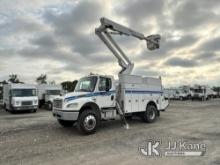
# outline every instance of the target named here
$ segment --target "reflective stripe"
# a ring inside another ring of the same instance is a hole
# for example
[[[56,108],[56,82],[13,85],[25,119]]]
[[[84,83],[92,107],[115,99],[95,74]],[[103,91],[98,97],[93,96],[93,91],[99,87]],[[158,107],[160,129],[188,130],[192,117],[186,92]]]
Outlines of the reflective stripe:
[[[151,93],[155,94],[154,93],[158,94],[162,94],[164,92],[160,91],[146,91],[140,90],[142,91],[136,90],[125,90],[125,93],[129,94],[127,93],[132,94],[153,94]]]
[[[65,98],[65,101],[69,101],[84,97],[88,97],[99,96],[110,96],[110,95],[115,93],[117,91],[113,90],[115,91],[101,92],[97,92],[85,94],[76,96],[72,96],[72,97]]]

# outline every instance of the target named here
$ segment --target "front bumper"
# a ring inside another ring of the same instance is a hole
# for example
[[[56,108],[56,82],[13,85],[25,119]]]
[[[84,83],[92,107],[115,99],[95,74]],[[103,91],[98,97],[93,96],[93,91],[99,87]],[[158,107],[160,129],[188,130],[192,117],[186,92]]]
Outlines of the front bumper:
[[[28,110],[37,109],[39,107],[36,105],[32,106],[24,106],[12,107],[13,110]]]
[[[58,110],[54,109],[53,112],[53,116],[58,119],[63,120],[76,121],[78,119],[79,111],[70,111]]]
[[[195,95],[191,97],[194,99],[200,99],[205,96],[199,95]]]

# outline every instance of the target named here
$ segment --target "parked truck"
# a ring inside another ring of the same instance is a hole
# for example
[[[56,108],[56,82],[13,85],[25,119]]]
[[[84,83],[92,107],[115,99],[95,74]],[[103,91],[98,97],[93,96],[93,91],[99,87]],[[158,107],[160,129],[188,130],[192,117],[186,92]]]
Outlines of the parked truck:
[[[167,99],[171,99],[169,100],[175,99],[176,89],[177,88],[164,88],[163,93],[164,93],[164,97]]]
[[[6,110],[12,112],[23,110],[31,111],[32,112],[36,112],[38,107],[38,98],[36,94],[36,89],[35,85],[23,84],[16,84],[10,83],[12,84],[5,84],[3,87],[3,105]]]
[[[52,110],[53,105],[53,101],[56,97],[61,95],[62,91],[62,87],[61,85],[49,84],[40,84],[38,85],[37,86],[37,94],[39,101],[39,107],[43,107],[41,106],[46,105],[46,108],[50,110]]]
[[[0,83],[0,106],[2,106],[3,102],[3,87]]]
[[[202,101],[211,99],[212,98],[213,98],[214,91],[209,87],[204,85],[195,85],[193,88],[193,93],[192,100],[202,100]]]
[[[113,34],[132,36],[147,42],[147,46],[149,50],[159,49],[160,35],[155,35],[145,36],[142,34],[105,18],[100,18],[101,25],[95,31],[98,36],[110,50],[117,59],[122,69],[118,75],[118,85],[116,85],[116,81],[113,76],[107,75],[91,74],[80,79],[77,84],[74,92],[65,95],[54,99],[53,110],[53,115],[63,127],[67,127],[72,126],[76,121],[79,131],[85,134],[89,134],[94,133],[102,121],[116,119],[120,117],[124,124],[125,128],[130,128],[126,119],[134,116],[138,116],[145,122],[152,123],[160,116],[160,112],[165,110],[169,104],[163,95],[161,79],[159,78],[146,77],[138,75],[131,75],[134,64],[131,62],[111,36]]]

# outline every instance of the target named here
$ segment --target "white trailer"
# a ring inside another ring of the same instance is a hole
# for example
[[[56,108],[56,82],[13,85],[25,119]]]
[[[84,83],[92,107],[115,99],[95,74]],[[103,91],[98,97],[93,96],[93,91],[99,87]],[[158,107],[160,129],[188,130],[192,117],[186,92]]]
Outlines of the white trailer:
[[[52,107],[54,98],[55,98],[61,95],[62,91],[62,87],[61,85],[49,84],[40,84],[36,86],[37,88],[37,94],[39,101],[39,107],[44,106],[42,105],[46,105],[46,107],[50,110],[52,110]]]
[[[15,84],[11,83],[13,84],[5,84],[3,87],[3,105],[5,109],[11,112],[22,110],[26,110],[34,112],[36,112],[38,107],[38,99],[36,93],[36,89],[35,85],[23,84]]]
[[[149,50],[159,49],[160,35],[153,35],[146,37],[142,34],[125,27],[105,18],[100,18],[101,25],[95,31],[98,36],[110,50],[117,59],[122,69],[118,75],[118,81],[117,86],[113,76],[91,74],[91,75],[81,78],[76,85],[75,91],[54,99],[53,111],[53,115],[63,127],[72,126],[76,121],[79,131],[85,134],[90,134],[95,132],[102,120],[116,119],[120,116],[125,125],[125,128],[129,128],[128,124],[126,120],[127,117],[138,116],[142,118],[144,122],[153,123],[160,114],[160,111],[164,111],[167,107],[169,103],[163,96],[162,86],[160,78],[145,77],[137,75],[131,75],[132,70],[134,65],[128,58],[110,35],[113,34],[132,36],[147,42],[147,46]]]

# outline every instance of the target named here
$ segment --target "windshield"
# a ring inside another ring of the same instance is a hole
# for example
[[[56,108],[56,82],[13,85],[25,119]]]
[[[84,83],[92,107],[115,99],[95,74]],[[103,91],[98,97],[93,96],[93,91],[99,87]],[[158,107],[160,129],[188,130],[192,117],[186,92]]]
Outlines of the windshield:
[[[48,95],[60,95],[61,93],[61,91],[59,90],[47,90],[46,93]]]
[[[11,92],[11,96],[14,97],[23,97],[32,96],[36,96],[36,89],[12,89]]]
[[[76,92],[92,92],[94,91],[97,80],[97,77],[93,76],[91,77],[85,77],[80,79],[76,86],[75,91]]]
[[[195,93],[203,93],[203,90],[201,89],[195,89],[195,91],[194,89]]]

